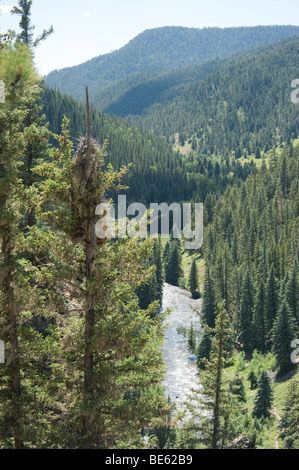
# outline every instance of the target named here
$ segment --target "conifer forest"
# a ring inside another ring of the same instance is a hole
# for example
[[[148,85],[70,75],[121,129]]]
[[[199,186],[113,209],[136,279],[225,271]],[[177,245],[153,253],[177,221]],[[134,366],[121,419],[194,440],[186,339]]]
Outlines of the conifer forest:
[[[36,51],[55,37],[55,22],[38,34],[35,30],[34,0],[15,0],[8,14],[16,20],[16,30],[0,28],[0,449],[82,449],[152,451],[200,451],[206,449],[299,449],[299,26],[190,27],[170,26],[147,29],[118,50],[42,76],[36,67]],[[202,243],[188,244],[192,232],[197,239],[197,207],[201,207]],[[125,195],[130,209],[123,215],[120,203]],[[147,218],[137,217],[140,207],[145,207]],[[187,225],[185,216],[188,206],[192,215]],[[149,217],[158,205],[157,217]],[[6,8],[0,1],[0,13]]]

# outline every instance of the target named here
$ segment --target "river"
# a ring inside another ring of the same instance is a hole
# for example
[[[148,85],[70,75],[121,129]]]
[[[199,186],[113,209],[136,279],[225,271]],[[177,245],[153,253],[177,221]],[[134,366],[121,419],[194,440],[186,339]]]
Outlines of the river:
[[[165,318],[164,322],[167,327],[165,334],[165,339],[162,350],[166,367],[166,376],[162,385],[165,387],[165,391],[166,397],[170,396],[171,401],[180,409],[189,391],[190,387],[199,389],[198,370],[196,364],[196,357],[187,350],[187,338],[177,333],[177,327],[190,328],[192,322],[197,335],[198,341],[200,330],[200,316],[191,307],[200,312],[202,300],[192,300],[189,292],[183,289],[167,284],[164,285],[162,310],[164,311],[168,308],[172,309],[172,313]]]

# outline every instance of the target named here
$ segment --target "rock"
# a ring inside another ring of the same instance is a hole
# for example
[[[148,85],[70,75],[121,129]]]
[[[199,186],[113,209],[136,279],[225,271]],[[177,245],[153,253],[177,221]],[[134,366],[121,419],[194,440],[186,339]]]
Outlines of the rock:
[[[235,439],[233,442],[234,445],[242,449],[252,449],[255,447],[254,443],[247,438],[247,437],[242,435]]]

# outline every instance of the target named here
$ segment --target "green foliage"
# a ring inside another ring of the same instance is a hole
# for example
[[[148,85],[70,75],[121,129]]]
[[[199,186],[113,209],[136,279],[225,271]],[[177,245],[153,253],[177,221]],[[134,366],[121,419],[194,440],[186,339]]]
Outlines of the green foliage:
[[[197,365],[199,369],[204,370],[206,367],[207,361],[211,360],[210,359],[210,355],[212,348],[212,336],[211,332],[207,329],[206,328],[199,343],[197,349],[196,353],[197,357]]]
[[[149,129],[153,129],[157,135],[167,136],[173,142],[173,136],[178,135],[185,142],[195,137],[197,141],[197,152],[206,155],[216,154],[225,157],[233,151],[237,159],[241,156],[245,158],[252,155],[260,160],[263,153],[278,144],[297,138],[298,134],[298,106],[292,106],[290,99],[290,76],[296,76],[294,57],[298,56],[298,38],[294,38],[263,48],[253,54],[247,54],[243,57],[237,55],[234,61],[224,63],[220,69],[208,75],[196,83],[191,85],[178,96],[166,104],[156,105],[149,109],[145,115],[137,120]]]
[[[199,285],[198,278],[198,274],[195,255],[192,259],[191,268],[189,276],[189,289],[192,295],[192,299],[196,299],[200,298]]]
[[[271,383],[270,379],[266,371],[262,371],[260,378],[258,382],[258,389],[256,397],[254,406],[253,415],[258,418],[264,417],[266,418],[269,414],[270,409],[271,411],[273,400],[273,395]]]
[[[297,333],[294,319],[292,316],[286,300],[284,300],[279,310],[276,318],[274,322],[273,331],[273,351],[276,357],[277,363],[279,370],[279,374],[285,373],[294,368],[294,364],[292,364],[291,359],[292,350],[291,345],[292,341],[296,338]]]
[[[174,240],[170,242],[169,249],[166,256],[165,261],[165,281],[170,284],[178,286],[178,281],[182,274],[182,257],[180,244],[178,240],[174,239]]]
[[[192,321],[188,334],[188,339],[187,343],[188,349],[190,353],[195,354],[196,348],[196,334],[194,330],[193,323]]]
[[[298,379],[294,378],[289,384],[286,398],[284,404],[283,414],[279,423],[279,427],[282,431],[282,436],[286,449],[298,449],[299,445],[299,388]]]
[[[123,91],[139,86],[136,77],[140,76],[144,79],[145,73],[151,77],[154,73],[170,71],[176,69],[182,69],[215,58],[227,57],[235,52],[245,50],[298,34],[298,28],[294,26],[258,26],[256,27],[226,28],[204,28],[164,27],[147,30],[140,34],[119,50],[93,59],[76,67],[71,67],[58,71],[54,71],[48,75],[46,79],[49,86],[72,95],[76,98],[82,99],[86,84],[93,93],[108,85],[115,84],[119,90],[119,80],[129,76],[128,83],[120,85]],[[151,87],[148,91],[153,94]],[[101,104],[96,101],[96,105]]]
[[[235,396],[229,386],[229,382],[225,376],[224,370],[231,353],[231,347],[230,343],[231,333],[230,321],[223,303],[218,305],[215,325],[213,342],[209,360],[206,364],[205,370],[201,370],[200,377],[200,382],[203,387],[199,391],[193,391],[188,407],[192,417],[193,421],[186,423],[185,428],[189,433],[186,438],[186,443],[188,446],[188,439],[194,437],[191,431],[196,431],[200,433],[200,437],[196,439],[206,448],[214,449],[227,447],[232,443],[235,432],[232,422],[236,403]]]

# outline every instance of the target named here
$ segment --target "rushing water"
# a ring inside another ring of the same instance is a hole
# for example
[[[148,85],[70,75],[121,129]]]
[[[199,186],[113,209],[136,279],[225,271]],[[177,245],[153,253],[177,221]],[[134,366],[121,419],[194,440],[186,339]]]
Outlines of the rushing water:
[[[177,327],[190,328],[192,322],[198,338],[200,331],[200,316],[192,309],[201,310],[201,300],[193,300],[187,291],[165,283],[163,297],[163,312],[168,308],[172,309],[172,313],[166,317],[165,324],[168,325],[165,335],[165,339],[162,350],[167,371],[163,384],[166,396],[170,396],[172,402],[176,404],[179,409],[186,398],[190,387],[195,388],[199,388],[198,373],[196,362],[196,357],[189,352],[187,346],[187,338],[177,333]]]

